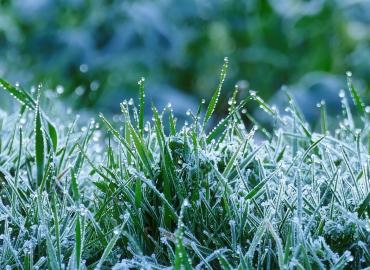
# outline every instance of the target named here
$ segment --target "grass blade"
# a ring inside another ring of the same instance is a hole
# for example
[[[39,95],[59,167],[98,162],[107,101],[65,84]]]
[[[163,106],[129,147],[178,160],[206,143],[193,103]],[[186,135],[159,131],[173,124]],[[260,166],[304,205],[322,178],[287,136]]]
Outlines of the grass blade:
[[[352,75],[351,73],[347,73],[347,84],[354,104],[358,112],[362,115],[364,115],[365,111],[365,105],[357,91],[352,81]]]
[[[38,99],[35,114],[35,154],[37,173],[37,185],[40,186],[43,179],[44,168],[45,158],[45,146],[44,133],[42,128],[42,124],[40,111],[39,106],[39,97]]]
[[[119,238],[124,227],[127,221],[128,220],[125,220],[120,227],[113,230],[113,236],[112,238],[107,245],[97,265],[97,269],[101,269],[102,266],[105,261],[108,257],[116,243]]]
[[[212,97],[207,109],[204,120],[204,123],[208,122],[208,121],[211,117],[214,111],[218,101],[219,97],[221,93],[222,86],[224,81],[225,80],[228,67],[228,59],[226,56],[224,59],[224,63],[221,70],[219,83],[217,88]]]
[[[144,126],[144,113],[145,101],[144,84],[145,79],[143,77],[139,80],[138,85],[139,83],[139,129],[141,134],[143,134]]]

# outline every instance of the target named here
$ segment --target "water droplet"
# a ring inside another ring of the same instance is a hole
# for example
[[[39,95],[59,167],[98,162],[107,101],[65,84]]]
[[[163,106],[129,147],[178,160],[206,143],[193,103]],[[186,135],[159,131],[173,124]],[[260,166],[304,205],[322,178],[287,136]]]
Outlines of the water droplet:
[[[85,93],[85,88],[82,86],[78,86],[75,90],[76,95],[81,96]]]
[[[145,78],[143,77],[141,77],[141,78],[138,82],[139,85],[141,85],[145,82]]]
[[[87,72],[89,68],[87,64],[81,64],[79,68],[82,73],[86,73]]]
[[[342,88],[339,92],[339,96],[340,98],[344,98],[345,96],[345,92]]]
[[[186,207],[190,206],[189,200],[187,199],[186,198],[183,202],[184,207]]]
[[[130,217],[130,213],[126,212],[124,215],[124,217],[123,217],[126,222]]]
[[[255,97],[256,95],[256,91],[252,90],[250,90],[249,93],[251,97]]]
[[[163,235],[160,239],[161,242],[165,244],[168,242],[167,239],[168,238],[164,236]]]
[[[60,95],[64,93],[64,87],[60,85],[59,84],[56,88],[57,95],[58,94]]]
[[[237,85],[238,89],[242,90],[246,90],[249,86],[249,82],[245,80],[240,80],[242,81],[238,81],[236,87]]]
[[[202,104],[205,104],[206,100],[203,98],[201,101]]]
[[[90,84],[90,89],[93,91],[97,91],[100,85],[98,81],[94,80],[96,81],[92,81]]]
[[[352,77],[352,72],[351,71],[347,71],[346,74],[348,77]]]

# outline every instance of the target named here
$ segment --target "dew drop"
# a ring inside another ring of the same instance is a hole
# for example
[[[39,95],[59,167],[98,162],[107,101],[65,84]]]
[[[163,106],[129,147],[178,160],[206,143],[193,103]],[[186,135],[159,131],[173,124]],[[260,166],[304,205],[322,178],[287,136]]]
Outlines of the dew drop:
[[[145,78],[143,76],[138,82],[139,85],[141,85],[145,82]]]
[[[57,95],[58,94],[60,95],[64,93],[64,87],[62,85],[58,85],[56,88]]]
[[[249,93],[251,97],[255,97],[256,95],[256,91],[252,90],[250,90]]]
[[[85,93],[85,88],[82,86],[78,86],[75,90],[76,95],[81,96]]]
[[[190,206],[189,200],[187,199],[186,198],[183,202],[184,207],[186,207]]]
[[[90,84],[90,89],[93,91],[97,91],[100,85],[98,81],[94,80],[96,81],[92,81]]]
[[[25,122],[27,122],[25,118],[22,117],[20,120],[20,124],[23,125],[27,123]]]
[[[340,98],[344,98],[345,96],[345,92],[342,88],[339,92],[339,96]]]
[[[87,72],[89,68],[87,64],[81,64],[79,68],[79,69],[82,73],[86,73]]]

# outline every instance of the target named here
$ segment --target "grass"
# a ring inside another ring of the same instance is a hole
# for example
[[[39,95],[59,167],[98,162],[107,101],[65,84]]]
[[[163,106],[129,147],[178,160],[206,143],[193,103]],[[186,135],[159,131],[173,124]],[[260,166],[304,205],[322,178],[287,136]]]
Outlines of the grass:
[[[324,104],[320,105],[321,130],[317,133],[308,125],[288,93],[289,106],[283,114],[271,107],[254,92],[237,103],[237,88],[229,103],[229,114],[210,130],[209,123],[218,102],[227,67],[226,58],[219,84],[208,106],[200,102],[198,112],[188,112],[188,120],[182,127],[178,126],[170,106],[160,111],[152,104],[152,120],[145,123],[144,79],[139,81],[140,97],[137,108],[131,101],[121,103],[122,117],[118,123],[112,123],[101,114],[99,123],[93,120],[84,126],[78,118],[60,117],[51,109],[52,103],[40,106],[40,90],[32,94],[1,80],[2,87],[20,101],[19,111],[14,114],[1,113],[0,164],[1,197],[0,204],[0,269],[11,269],[219,269],[365,269],[370,263],[370,208],[369,154],[370,148],[369,109],[364,104],[350,78],[347,83],[357,111],[352,111],[345,93],[340,93],[343,108],[337,128],[329,129]],[[248,104],[255,102],[274,120],[274,128],[270,132],[257,124],[249,129],[245,123],[255,121],[247,111]]]

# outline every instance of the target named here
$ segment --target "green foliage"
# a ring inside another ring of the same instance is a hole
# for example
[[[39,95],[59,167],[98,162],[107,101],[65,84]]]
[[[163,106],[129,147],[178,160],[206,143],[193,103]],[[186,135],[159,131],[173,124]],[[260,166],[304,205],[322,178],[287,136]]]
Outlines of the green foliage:
[[[64,97],[75,95],[78,99],[77,106],[93,106],[97,104],[114,109],[118,92],[133,96],[138,77],[143,75],[153,81],[162,83],[160,90],[149,93],[159,99],[166,96],[169,87],[211,99],[214,87],[214,75],[218,70],[220,63],[219,55],[226,55],[235,59],[229,73],[230,82],[241,80],[240,86],[248,84],[259,91],[262,98],[268,98],[283,84],[296,84],[307,72],[324,71],[323,77],[329,80],[327,73],[342,75],[348,69],[360,75],[365,82],[370,82],[369,64],[370,50],[369,45],[370,37],[367,31],[369,27],[369,1],[339,0],[229,0],[197,1],[193,0],[159,1],[144,0],[138,1],[80,1],[76,0],[64,1],[43,0],[42,2],[14,0],[2,0],[0,4],[0,45],[0,73],[14,82],[18,80],[23,86],[42,81],[47,87],[57,90]],[[174,105],[183,101],[171,100]]]
[[[238,103],[234,95],[227,117],[209,131],[205,124],[212,116],[223,79],[222,75],[220,85],[209,105],[201,103],[197,115],[189,114],[187,123],[178,128],[170,107],[160,110],[152,106],[153,120],[144,122],[144,89],[141,81],[138,109],[133,102],[123,102],[121,106],[123,122],[111,122],[101,114],[102,127],[93,120],[86,127],[67,117],[54,117],[57,113],[39,98],[39,93],[31,94],[3,82],[5,89],[21,100],[27,100],[36,106],[21,106],[16,114],[0,113],[0,269],[122,269],[133,268],[156,269],[263,269],[360,269],[370,265],[369,174],[368,135],[370,131],[370,115],[365,108],[351,113],[345,94],[341,93],[343,112],[337,128],[332,130],[325,122],[317,133],[305,122],[292,99],[286,114],[281,114],[253,92]],[[255,127],[249,128],[244,124],[250,115],[245,113],[245,108],[254,101],[274,120],[275,126],[271,132]],[[49,119],[55,119],[55,129],[48,128]],[[359,98],[351,92],[358,107]]]

